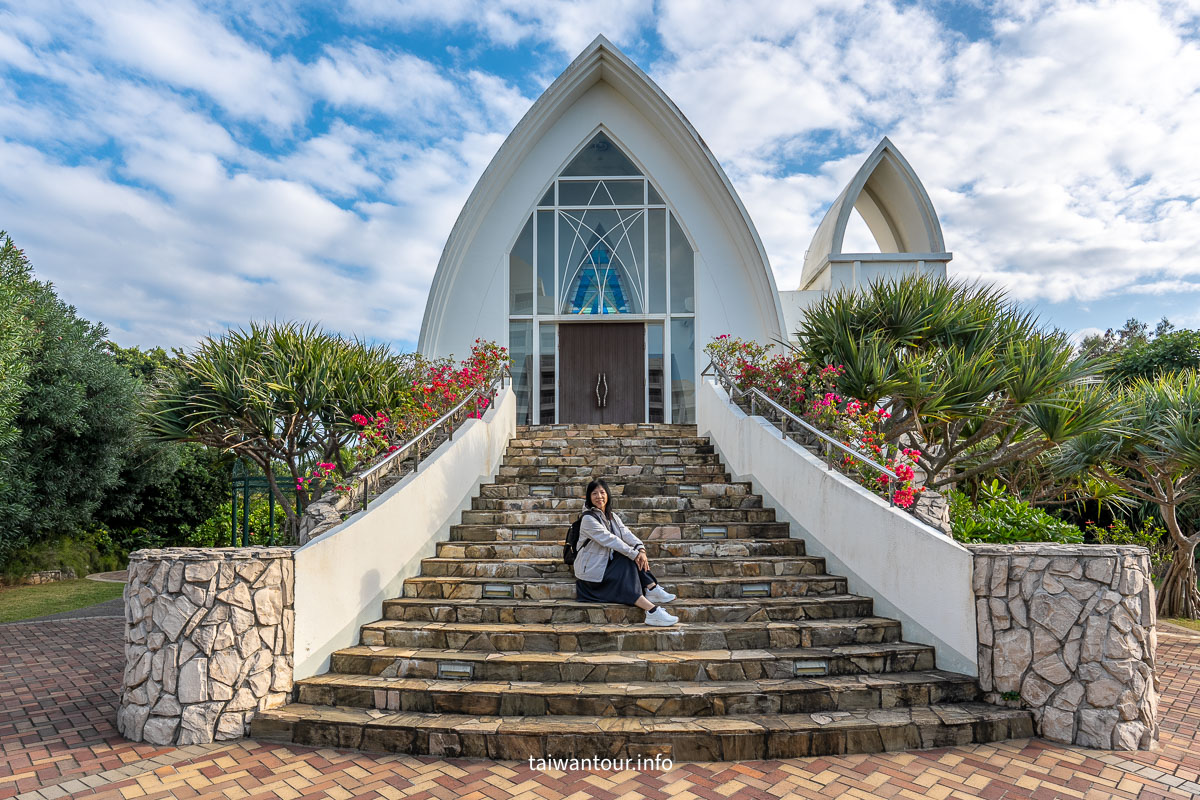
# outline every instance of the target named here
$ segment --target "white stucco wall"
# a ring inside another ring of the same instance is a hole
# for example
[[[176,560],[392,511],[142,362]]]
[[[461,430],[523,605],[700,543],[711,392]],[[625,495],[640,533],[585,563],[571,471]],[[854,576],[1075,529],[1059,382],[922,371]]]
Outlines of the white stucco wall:
[[[697,386],[697,419],[700,434],[708,435],[737,480],[748,480],[793,528],[793,536],[805,539],[809,554],[826,558],[828,572],[847,576],[851,593],[874,597],[875,614],[901,620],[905,640],[936,646],[938,668],[977,676],[977,634],[972,587],[972,556],[967,549],[898,509],[835,470],[828,470],[822,461],[780,433],[774,425],[760,416],[751,417],[729,402],[727,392],[708,379]]]
[[[780,291],[779,295],[785,321],[785,330],[788,341],[796,341],[795,332],[800,326],[805,310],[825,296],[826,292],[822,290],[816,290],[802,291]]]
[[[462,228],[447,247],[445,272],[432,295],[420,346],[422,353],[435,356],[465,354],[477,337],[507,342],[508,327],[507,255],[536,203],[575,150],[602,126],[658,187],[696,247],[695,278],[698,351],[715,336],[728,333],[759,341],[772,341],[782,335],[777,293],[759,252],[748,250],[744,219],[715,204],[712,197],[726,190],[710,164],[681,151],[663,132],[664,123],[652,121],[606,81],[598,80],[559,110],[559,116],[522,154],[515,154],[512,162],[492,165],[506,176],[477,218],[459,221]]]
[[[383,600],[400,596],[403,579],[419,574],[421,559],[434,556],[436,542],[446,540],[450,525],[457,522],[481,484],[495,475],[508,443],[515,432],[515,396],[510,386],[502,390],[482,419],[469,420],[414,471],[372,503],[367,511],[355,514],[338,527],[299,548],[295,554],[295,678],[309,677],[327,670],[331,653],[338,649],[358,644],[361,625],[381,618]]]

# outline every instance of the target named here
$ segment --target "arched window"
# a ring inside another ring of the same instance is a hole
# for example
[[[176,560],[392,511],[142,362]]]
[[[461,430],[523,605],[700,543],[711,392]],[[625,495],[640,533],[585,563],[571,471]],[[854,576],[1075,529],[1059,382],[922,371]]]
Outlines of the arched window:
[[[514,385],[518,393],[519,423],[556,421],[557,327],[582,317],[618,320],[621,316],[646,325],[646,421],[692,422],[693,386],[673,381],[674,367],[689,375],[694,346],[690,336],[694,314],[694,251],[677,220],[649,179],[603,130],[595,134],[551,183],[527,221],[509,256],[510,347],[514,358]]]

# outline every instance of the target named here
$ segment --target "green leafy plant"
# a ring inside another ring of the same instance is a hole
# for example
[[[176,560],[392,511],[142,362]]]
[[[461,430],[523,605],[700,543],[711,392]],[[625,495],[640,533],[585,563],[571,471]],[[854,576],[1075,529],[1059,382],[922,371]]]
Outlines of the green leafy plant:
[[[95,514],[109,492],[117,488],[134,439],[137,397],[135,380],[116,362],[108,349],[105,328],[78,316],[74,308],[61,301],[50,284],[36,280],[28,260],[7,235],[0,232],[0,381],[0,520],[0,569],[25,548],[83,533],[95,524]]]
[[[1111,405],[1089,387],[1101,364],[1075,354],[1065,333],[1045,329],[996,290],[925,276],[908,276],[895,280],[875,282],[865,289],[835,291],[806,310],[798,332],[799,350],[811,365],[838,365],[840,391],[872,406],[880,405],[890,413],[881,431],[888,442],[920,451],[919,463],[932,488],[952,486],[1010,464],[1028,461],[1074,437],[1110,428],[1113,420]]]
[[[1084,537],[1078,527],[1060,520],[1009,493],[997,480],[981,487],[979,501],[975,503],[961,491],[947,492],[953,536],[960,541],[971,543],[1005,544],[1025,542],[1081,543]]]
[[[1085,468],[1138,499],[1155,505],[1173,544],[1171,559],[1158,594],[1158,614],[1163,617],[1200,617],[1200,588],[1197,584],[1196,552],[1200,544],[1200,521],[1178,513],[1200,495],[1200,371],[1165,372],[1153,378],[1141,378],[1115,389],[1110,397],[1119,414],[1119,428],[1077,438],[1064,448],[1064,458],[1073,460],[1077,468]]]
[[[756,388],[822,432],[836,439],[846,447],[883,466],[898,477],[893,479],[873,468],[863,460],[847,454],[837,460],[843,472],[871,491],[891,499],[902,508],[911,508],[925,488],[916,484],[916,468],[920,453],[912,448],[888,451],[879,432],[888,416],[887,412],[838,393],[837,384],[844,371],[840,365],[812,369],[793,351],[772,352],[773,347],[743,340],[729,335],[721,335],[704,348],[711,360],[742,392]]]
[[[1170,560],[1170,538],[1165,527],[1153,519],[1145,519],[1140,527],[1131,526],[1123,519],[1118,518],[1105,527],[1090,521],[1085,524],[1085,531],[1097,544],[1116,545],[1134,545],[1147,548],[1150,552],[1153,574],[1159,575]]]

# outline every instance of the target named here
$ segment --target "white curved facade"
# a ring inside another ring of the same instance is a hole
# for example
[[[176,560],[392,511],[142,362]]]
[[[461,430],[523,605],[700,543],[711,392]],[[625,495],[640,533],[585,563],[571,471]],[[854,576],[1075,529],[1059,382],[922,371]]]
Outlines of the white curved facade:
[[[694,128],[661,89],[607,40],[598,36],[531,107],[498,151],[473,190],[447,240],[428,298],[417,349],[426,356],[465,356],[477,338],[502,342],[513,355],[519,424],[599,422],[695,422],[695,391],[707,343],[723,333],[761,342],[779,341],[794,332],[804,307],[829,290],[915,270],[944,275],[949,258],[932,204],[909,164],[885,137],[823,218],[806,258],[801,291],[778,292],[760,237],[729,180]],[[881,254],[848,254],[840,252],[850,212],[857,207],[881,246]]]
[[[677,321],[692,320],[693,353],[689,363],[675,362],[681,374],[667,377],[661,420],[653,414],[653,375],[643,376],[643,399],[634,418],[605,421],[693,421],[694,386],[701,368],[703,345],[724,332],[765,342],[780,337],[784,328],[779,297],[761,241],[728,178],[683,114],[641,70],[603,38],[599,36],[543,94],[508,137],[475,187],[448,239],[428,298],[418,348],[428,356],[465,355],[477,337],[505,342],[528,361],[515,367],[529,370],[528,422],[574,421],[555,410],[555,420],[538,411],[549,406],[545,395],[551,384],[560,396],[580,381],[573,364],[557,363],[553,385],[538,369],[556,340],[545,334],[579,323],[661,325],[666,339]],[[527,315],[514,306],[509,257],[531,215],[558,175],[600,132],[625,154],[663,200],[662,206],[676,221],[694,255],[692,308],[652,314],[646,301],[638,311],[587,316],[563,312],[564,286],[552,312]],[[509,341],[513,324],[529,319],[535,353],[520,353],[520,342]],[[664,343],[666,361],[671,362],[671,344]],[[648,363],[653,353],[640,354]]]

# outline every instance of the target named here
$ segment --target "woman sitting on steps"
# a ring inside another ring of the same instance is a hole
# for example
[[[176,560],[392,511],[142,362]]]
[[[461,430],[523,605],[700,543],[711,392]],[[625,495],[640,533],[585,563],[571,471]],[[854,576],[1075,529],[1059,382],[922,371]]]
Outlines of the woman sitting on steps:
[[[593,479],[587,486],[585,496],[585,511],[579,530],[578,554],[574,563],[574,573],[577,579],[577,601],[633,605],[646,611],[645,624],[653,626],[670,626],[678,622],[678,618],[655,604],[666,604],[676,597],[661,587],[650,572],[645,546],[611,510],[611,497],[604,479]]]

